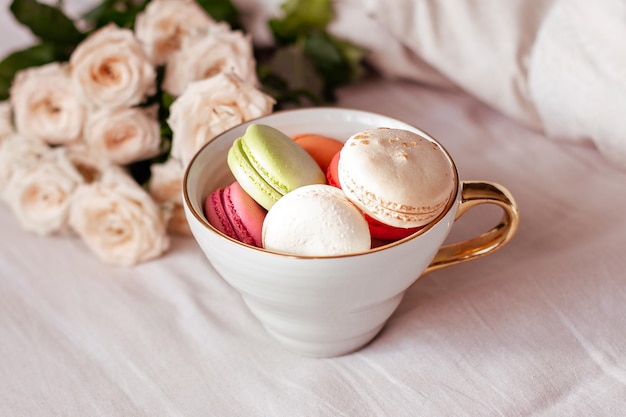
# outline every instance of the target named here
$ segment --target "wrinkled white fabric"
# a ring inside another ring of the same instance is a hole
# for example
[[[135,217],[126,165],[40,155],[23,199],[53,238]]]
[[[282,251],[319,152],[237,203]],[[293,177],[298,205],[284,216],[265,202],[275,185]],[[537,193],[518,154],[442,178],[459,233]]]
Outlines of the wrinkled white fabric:
[[[626,38],[626,3],[620,0],[605,0],[594,2],[583,0],[476,0],[454,1],[424,0],[341,0],[336,2],[337,19],[330,27],[332,32],[363,46],[368,50],[367,60],[386,77],[404,78],[443,88],[460,88],[502,113],[554,139],[593,142],[606,158],[626,170],[626,119],[621,116],[626,105],[626,46],[622,40]],[[264,22],[270,16],[278,16],[280,1],[239,0],[242,9],[249,12],[246,22],[261,42],[269,42],[268,30]]]
[[[379,337],[359,352],[335,359],[312,359],[296,356],[275,343],[250,313],[236,292],[216,273],[192,239],[173,239],[172,249],[159,259],[131,268],[105,266],[77,239],[63,237],[40,238],[21,230],[5,205],[0,207],[0,415],[16,417],[60,415],[71,416],[365,416],[617,416],[626,408],[626,261],[622,253],[626,243],[626,173],[611,168],[593,147],[555,142],[517,125],[464,93],[436,91],[410,83],[376,80],[341,91],[340,105],[385,113],[418,125],[439,139],[457,161],[461,178],[495,181],[507,186],[518,201],[521,215],[520,230],[508,246],[485,258],[432,273],[413,285]],[[451,241],[476,234],[496,222],[500,212],[486,207],[473,209],[454,226]]]
[[[559,1],[547,15],[538,33],[529,68],[529,88],[531,96],[541,117],[545,131],[551,136],[577,141],[591,139],[605,156],[616,164],[626,169],[626,119],[623,114],[626,107],[626,45],[622,40],[626,38],[626,2],[619,0],[606,0],[595,2],[581,0]]]

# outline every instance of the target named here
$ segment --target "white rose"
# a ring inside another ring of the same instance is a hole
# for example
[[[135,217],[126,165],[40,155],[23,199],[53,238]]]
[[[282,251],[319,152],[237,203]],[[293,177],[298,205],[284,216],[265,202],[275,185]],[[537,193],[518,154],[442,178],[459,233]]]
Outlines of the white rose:
[[[186,90],[171,106],[168,122],[173,132],[172,151],[171,155],[186,165],[197,151],[217,135],[239,124],[271,113],[274,102],[273,98],[263,93],[253,85],[245,82],[233,74],[221,73],[210,78],[192,83]]]
[[[158,203],[167,202],[182,203],[182,183],[184,174],[184,170],[180,162],[170,157],[166,162],[152,164],[150,168],[151,174],[149,185],[149,192]]]
[[[183,40],[180,50],[172,54],[167,61],[164,81],[162,85],[163,89],[174,96],[178,96],[182,94],[189,83],[207,78],[222,72],[233,72],[245,81],[254,85],[259,85],[256,73],[256,63],[253,53],[253,48],[250,36],[244,34],[240,31],[233,31],[224,23],[212,26],[209,30]]]
[[[71,226],[85,242],[90,249],[106,262],[117,265],[130,266],[160,256],[169,246],[169,239],[166,232],[166,227],[159,208],[144,189],[119,167],[111,166],[104,173],[100,181],[79,186],[73,196],[69,222]]]
[[[15,171],[22,169],[27,169],[38,163],[45,156],[52,152],[51,148],[43,142],[35,139],[28,139],[18,134],[13,134],[6,138],[0,145],[0,192],[2,192]]]
[[[179,204],[167,203],[164,207],[167,207],[168,213],[168,225],[167,223],[168,232],[174,235],[189,237],[193,235],[187,221],[183,205]]]
[[[180,162],[170,157],[165,163],[156,163],[151,165],[151,175],[149,185],[149,193],[167,214],[168,222],[168,231],[174,234],[190,236],[191,232],[185,216],[182,201],[182,186],[184,171]]]
[[[56,148],[34,165],[20,168],[13,173],[6,185],[3,195],[4,199],[7,203],[23,228],[41,235],[45,235],[66,230],[70,204],[70,198],[73,192],[82,181],[81,176],[66,156],[63,148]]]
[[[14,133],[12,118],[12,112],[11,105],[9,101],[0,102],[0,144],[6,138]]]
[[[135,26],[135,36],[143,43],[144,48],[154,64],[160,65],[165,63],[168,57],[174,52],[179,49],[184,39],[216,23],[194,0],[154,0],[147,5],[144,11],[137,16]]]
[[[18,72],[14,78],[10,91],[10,100],[13,108],[16,130],[21,134],[28,137],[42,140],[50,144],[67,144],[80,140],[86,112],[82,102],[72,84],[66,64],[53,63],[38,67],[32,67]]]
[[[133,162],[150,158],[160,153],[160,126],[156,116],[155,109],[147,109],[135,107],[112,110],[101,110],[92,114],[87,121],[84,136],[85,143],[97,153],[114,163],[123,165]]]
[[[67,156],[77,170],[82,175],[84,183],[91,183],[99,180],[111,164],[109,160],[96,153],[84,143],[80,143],[75,145],[65,147]]]
[[[141,103],[146,96],[155,93],[155,86],[156,72],[140,43],[135,37],[131,30],[119,28],[111,24],[100,29],[79,44],[70,57],[71,73],[72,80],[83,98],[91,107],[119,108],[132,106]]]

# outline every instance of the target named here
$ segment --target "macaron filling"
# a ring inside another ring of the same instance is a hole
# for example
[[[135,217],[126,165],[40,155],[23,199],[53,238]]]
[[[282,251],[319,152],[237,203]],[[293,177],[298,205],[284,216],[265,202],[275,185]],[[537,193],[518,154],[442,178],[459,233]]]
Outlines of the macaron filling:
[[[325,183],[325,175],[316,162],[305,150],[288,136],[280,131],[269,126],[252,124],[246,130],[243,136],[235,140],[228,153],[228,164],[231,171],[246,192],[268,211],[282,196],[295,189],[302,186],[317,183]]]
[[[226,187],[217,189],[208,196],[205,202],[204,211],[208,221],[212,225],[218,230],[226,235],[243,243],[258,247],[262,247],[262,236],[261,232],[262,224],[266,215],[266,211],[243,190],[238,182],[234,182]]]
[[[233,174],[244,190],[245,190],[264,208],[268,209],[285,194],[281,190],[283,187],[269,183],[266,179],[269,175],[266,169],[258,168],[258,161],[255,161],[245,143],[243,139],[239,137],[233,144],[228,153],[228,162],[229,166],[235,166],[239,169],[231,169]]]
[[[434,205],[417,207],[386,200],[374,194],[364,187],[355,182],[348,176],[344,176],[341,184],[343,189],[348,192],[353,199],[357,201],[362,209],[371,216],[378,219],[393,219],[404,224],[411,223],[420,223],[427,222],[438,215],[446,206],[448,199],[443,199]]]
[[[205,204],[205,214],[209,222],[221,232],[232,238],[237,238],[237,235],[224,208],[224,189],[220,188],[212,193]]]
[[[400,129],[378,128],[357,133],[349,138],[340,152],[338,164],[338,177],[342,187],[348,198],[366,213],[375,219],[390,226],[406,228],[424,226],[443,212],[455,189],[453,166],[447,155],[438,144],[415,132]]]
[[[222,202],[225,208],[225,212],[238,240],[242,242],[253,246],[262,247],[262,241],[258,241],[252,235],[242,218],[238,214],[237,206],[234,204],[232,196],[232,187],[227,187],[222,194]]]

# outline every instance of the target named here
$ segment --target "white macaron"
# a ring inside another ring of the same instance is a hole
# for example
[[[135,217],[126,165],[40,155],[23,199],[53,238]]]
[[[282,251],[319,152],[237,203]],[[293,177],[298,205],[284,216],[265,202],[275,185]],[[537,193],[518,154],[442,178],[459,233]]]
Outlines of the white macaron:
[[[363,252],[371,248],[371,239],[368,225],[362,214],[346,197],[340,189],[327,185],[317,184],[300,187],[286,194],[272,206],[265,218],[262,230],[263,247],[268,250],[287,254],[309,256],[325,256],[342,255]]]
[[[399,129],[379,128],[357,133],[348,139],[341,151],[338,168],[338,177],[345,195],[359,208],[375,219],[390,226],[406,228],[424,226],[438,217],[444,210],[454,191],[456,180],[456,174],[453,164],[448,155],[437,143],[411,131]]]

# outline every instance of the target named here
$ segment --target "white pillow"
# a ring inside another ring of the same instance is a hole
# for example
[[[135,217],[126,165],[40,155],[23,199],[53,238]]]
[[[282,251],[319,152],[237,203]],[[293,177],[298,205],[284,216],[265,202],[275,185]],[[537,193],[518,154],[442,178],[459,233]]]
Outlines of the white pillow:
[[[608,159],[626,169],[626,26],[626,2],[622,0],[453,0],[338,0],[333,3],[338,14],[330,29],[334,34],[348,39],[369,49],[368,61],[385,76],[406,78],[444,88],[461,88],[501,112],[551,137],[579,142],[591,140]],[[243,10],[255,11],[247,25],[259,39],[268,39],[269,35],[264,23],[267,18],[278,14],[281,0],[237,0],[237,5]]]

